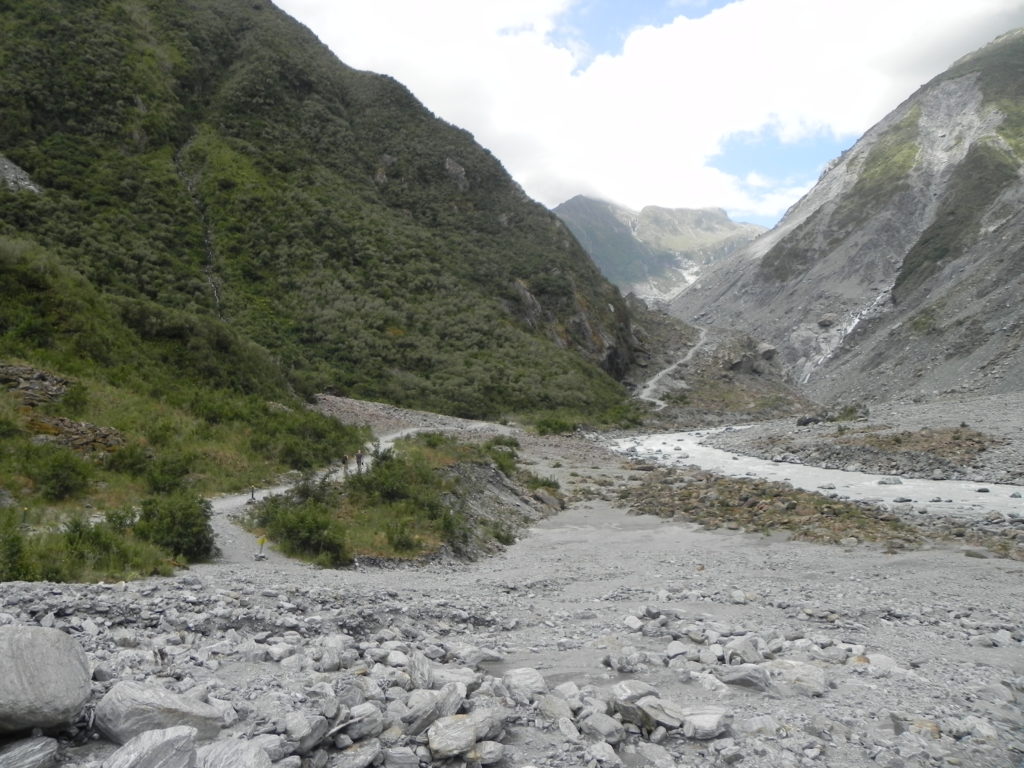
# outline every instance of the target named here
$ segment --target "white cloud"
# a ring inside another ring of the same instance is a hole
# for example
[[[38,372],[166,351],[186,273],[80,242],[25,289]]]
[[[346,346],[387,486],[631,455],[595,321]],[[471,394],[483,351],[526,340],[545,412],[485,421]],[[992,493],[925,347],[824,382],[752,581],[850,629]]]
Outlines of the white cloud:
[[[922,84],[964,54],[1014,26],[1024,26],[1024,0],[739,0],[692,21],[680,15],[672,24],[633,30],[618,56],[600,55],[582,66],[584,48],[554,45],[551,36],[572,0],[377,0],[373,3],[279,0],[278,5],[308,25],[347,65],[392,74],[438,115],[467,129],[500,159],[529,194],[551,206],[577,193],[595,194],[632,207],[652,204],[675,207],[717,206],[769,216],[781,214],[808,186],[790,180],[766,187],[763,180],[739,180],[706,165],[731,133],[769,131],[789,142],[825,133],[852,141]]]

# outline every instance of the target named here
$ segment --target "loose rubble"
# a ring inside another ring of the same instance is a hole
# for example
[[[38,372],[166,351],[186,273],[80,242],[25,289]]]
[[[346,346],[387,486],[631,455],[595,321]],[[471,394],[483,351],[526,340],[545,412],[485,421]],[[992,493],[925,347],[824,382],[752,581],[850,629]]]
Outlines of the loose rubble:
[[[0,597],[0,636],[23,637],[43,630],[62,635],[88,659],[88,696],[62,722],[0,735],[0,766],[115,768],[274,766],[278,768],[476,766],[784,766],[983,766],[1016,768],[1024,757],[1024,610],[1019,599],[1024,563],[966,556],[954,547],[885,553],[877,547],[792,542],[779,535],[700,530],[694,523],[625,514],[618,492],[651,476],[603,450],[596,440],[522,436],[522,452],[534,471],[557,478],[572,503],[501,554],[473,563],[438,561],[422,565],[328,571],[288,561],[211,563],[166,579],[91,585],[5,583]],[[16,676],[0,674],[0,702]]]

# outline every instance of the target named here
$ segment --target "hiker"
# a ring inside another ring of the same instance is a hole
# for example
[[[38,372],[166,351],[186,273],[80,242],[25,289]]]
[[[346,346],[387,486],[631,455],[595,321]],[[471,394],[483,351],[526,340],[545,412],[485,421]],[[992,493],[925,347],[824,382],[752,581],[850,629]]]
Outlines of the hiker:
[[[361,449],[356,452],[355,457],[356,460],[357,474],[361,473],[362,471],[364,455]]]
[[[349,472],[349,458],[348,454],[343,454],[341,458],[341,462],[343,474],[344,477],[347,477]]]

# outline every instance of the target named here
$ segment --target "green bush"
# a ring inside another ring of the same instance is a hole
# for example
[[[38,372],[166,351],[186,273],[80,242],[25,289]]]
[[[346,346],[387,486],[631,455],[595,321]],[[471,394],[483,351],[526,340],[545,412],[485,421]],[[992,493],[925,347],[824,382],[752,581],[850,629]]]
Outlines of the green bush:
[[[196,495],[185,492],[178,492],[170,495],[143,499],[140,513],[133,532],[142,539],[151,542],[173,554],[184,557],[190,562],[209,560],[218,553],[211,524],[212,508],[209,502]]]
[[[29,445],[25,447],[22,459],[23,470],[33,481],[46,500],[59,501],[80,495],[88,488],[92,473],[92,467],[69,449],[52,445]]]
[[[0,582],[27,580],[31,578],[30,570],[26,561],[24,538],[14,511],[10,509],[0,509]]]
[[[558,416],[546,416],[537,420],[534,425],[538,435],[566,434],[575,431],[579,423],[564,417]]]
[[[389,545],[396,551],[404,553],[413,552],[420,548],[420,542],[410,529],[410,521],[407,517],[389,522],[385,528],[385,535]]]
[[[110,471],[123,473],[135,477],[141,477],[146,473],[149,457],[145,448],[137,443],[129,443],[105,456],[103,464],[106,469]]]
[[[151,492],[155,494],[165,494],[172,493],[182,488],[186,477],[190,473],[193,460],[189,455],[173,452],[168,452],[157,457],[151,461],[145,471],[145,478]]]
[[[522,479],[524,483],[529,489],[534,490],[540,488],[544,488],[555,491],[561,487],[558,481],[553,478],[539,476],[531,472],[523,472]]]
[[[250,516],[250,524],[263,529],[285,554],[312,561],[324,567],[340,568],[351,563],[351,557],[348,551],[345,528],[324,502],[313,499],[307,499],[296,503],[295,499],[284,496],[275,496],[262,501]]]

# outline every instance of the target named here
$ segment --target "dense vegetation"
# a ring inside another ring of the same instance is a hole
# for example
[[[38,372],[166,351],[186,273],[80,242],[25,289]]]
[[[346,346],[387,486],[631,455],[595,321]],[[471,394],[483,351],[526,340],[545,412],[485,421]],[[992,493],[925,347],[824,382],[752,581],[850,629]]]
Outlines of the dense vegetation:
[[[288,470],[308,470],[356,449],[369,435],[309,412],[304,403],[316,392],[333,392],[466,416],[555,418],[571,423],[621,418],[626,395],[615,378],[631,360],[629,320],[624,304],[553,215],[525,197],[495,159],[465,132],[435,119],[398,82],[341,65],[312,35],[265,0],[21,0],[0,2],[0,171],[15,162],[33,184],[13,183],[11,171],[0,172],[0,365],[68,384],[44,402],[26,402],[12,379],[0,386],[0,578],[97,579],[165,572],[175,563],[205,559],[214,551],[202,495],[263,483]],[[76,435],[112,434],[109,445],[76,444]]]
[[[278,376],[301,395],[325,390],[479,418],[563,408],[597,417],[622,403],[624,392],[608,373],[621,374],[630,358],[628,318],[624,305],[553,215],[527,199],[491,155],[463,131],[437,120],[394,80],[344,67],[309,33],[264,0],[103,0],[83,6],[68,0],[30,0],[0,4],[0,150],[29,174],[43,194],[0,187],[0,233],[38,245],[52,263],[70,266],[110,301],[104,305],[135,333],[148,334],[170,354],[196,328],[234,334],[266,350],[258,377]],[[118,327],[99,339],[86,334],[77,352],[124,364]],[[19,341],[45,348],[46,327],[18,329]],[[216,386],[252,388],[248,367]],[[19,301],[32,302],[39,288],[21,283]],[[17,319],[9,315],[0,333],[9,336]]]
[[[516,440],[506,437],[494,437],[482,445],[463,443],[439,433],[424,433],[399,441],[393,449],[376,450],[369,470],[345,478],[308,476],[286,494],[269,497],[252,506],[245,524],[264,535],[287,555],[306,559],[328,568],[349,564],[355,556],[406,558],[434,554],[442,547],[466,555],[471,541],[482,536],[507,544],[514,540],[513,524],[503,520],[473,521],[465,509],[472,491],[451,469],[457,465],[474,463],[491,466],[528,487],[558,488],[556,483],[517,468]]]

